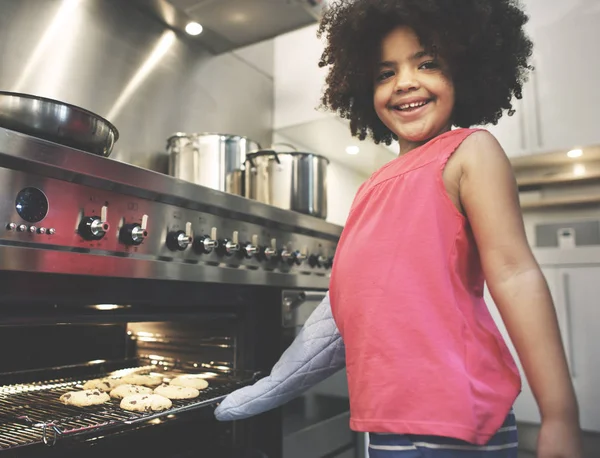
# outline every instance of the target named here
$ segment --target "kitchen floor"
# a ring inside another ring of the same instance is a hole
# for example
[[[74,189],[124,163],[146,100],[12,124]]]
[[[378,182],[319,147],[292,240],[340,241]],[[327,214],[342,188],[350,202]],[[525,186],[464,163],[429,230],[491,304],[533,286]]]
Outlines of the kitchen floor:
[[[518,456],[518,458],[536,458],[535,454],[533,453],[523,451],[519,451]]]

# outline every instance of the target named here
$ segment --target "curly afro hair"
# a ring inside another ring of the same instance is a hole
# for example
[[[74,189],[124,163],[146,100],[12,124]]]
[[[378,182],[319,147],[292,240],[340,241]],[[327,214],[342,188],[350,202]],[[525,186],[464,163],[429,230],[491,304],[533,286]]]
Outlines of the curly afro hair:
[[[516,0],[335,0],[322,17],[318,31],[318,37],[326,36],[326,45],[318,66],[330,66],[322,101],[323,107],[337,113],[343,118],[349,119],[352,134],[362,140],[370,135],[375,142],[390,144],[397,137],[380,121],[373,106],[374,74],[382,39],[398,26],[407,26],[413,29],[427,51],[442,58],[446,64],[455,89],[455,104],[451,121],[454,126],[467,127],[475,125],[496,124],[506,109],[511,116],[514,112],[511,102],[513,96],[520,100],[530,66],[528,62],[532,52],[532,44],[523,30],[528,18]]]

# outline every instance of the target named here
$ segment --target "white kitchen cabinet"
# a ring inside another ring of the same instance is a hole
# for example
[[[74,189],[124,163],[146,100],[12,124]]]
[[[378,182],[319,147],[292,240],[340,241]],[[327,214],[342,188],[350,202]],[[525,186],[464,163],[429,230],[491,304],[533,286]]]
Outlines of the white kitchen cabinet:
[[[585,430],[600,432],[600,356],[598,352],[600,341],[600,264],[599,266],[558,268],[557,273],[559,281],[559,297],[556,301],[561,303],[564,315],[565,329],[563,336],[572,377],[580,407],[581,426]]]
[[[527,32],[534,44],[532,64],[535,68],[523,88],[523,99],[514,103],[517,112],[513,117],[503,116],[497,126],[484,126],[498,138],[510,158],[548,152],[562,151],[600,144],[600,129],[596,126],[600,113],[600,92],[597,87],[600,76],[600,18],[600,3],[596,0],[576,0],[556,2],[545,0],[523,0],[523,4],[530,20],[527,26]]]
[[[499,121],[497,125],[489,125],[483,126],[493,134],[502,146],[508,157],[517,157],[527,153],[527,134],[525,128],[525,120],[526,114],[524,111],[523,100],[514,99],[512,103],[515,110],[516,110],[512,117],[505,112]]]
[[[600,341],[600,264],[569,267],[557,265],[542,266],[554,303],[573,382],[578,398],[580,409],[581,425],[584,430],[600,432],[600,356],[597,351]],[[516,361],[522,376],[523,388],[515,404],[515,411],[518,421],[537,423],[541,422],[537,404],[525,376],[517,354],[490,294],[486,287],[484,296],[493,317]]]
[[[529,149],[533,152],[562,150],[593,145],[600,143],[600,130],[596,124],[600,113],[600,92],[597,85],[600,78],[600,4],[597,0],[576,0],[557,2],[550,2],[546,0],[525,0],[524,5],[531,18],[528,29],[534,44],[534,63],[535,69],[531,81],[532,107],[530,120],[534,134],[530,141]]]

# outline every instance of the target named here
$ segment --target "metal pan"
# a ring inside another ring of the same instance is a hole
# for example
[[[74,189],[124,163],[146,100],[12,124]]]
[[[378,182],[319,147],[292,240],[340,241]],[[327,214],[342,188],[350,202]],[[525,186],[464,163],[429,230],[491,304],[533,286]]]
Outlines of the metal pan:
[[[65,103],[50,99],[32,95],[0,91],[0,127],[12,130],[105,157],[109,156],[119,136],[118,130],[107,120],[87,110]]]

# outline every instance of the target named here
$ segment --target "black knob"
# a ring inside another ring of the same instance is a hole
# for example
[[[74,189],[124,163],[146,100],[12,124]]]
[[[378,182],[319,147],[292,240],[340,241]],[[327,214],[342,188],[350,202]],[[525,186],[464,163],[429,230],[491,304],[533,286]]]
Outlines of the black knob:
[[[333,265],[334,257],[330,257],[326,259],[324,263],[323,261],[323,267],[326,269],[330,269]]]
[[[175,251],[184,251],[188,247],[191,242],[191,237],[187,236],[185,232],[181,230],[177,231],[173,231],[168,233],[166,241],[167,246],[170,250]]]
[[[78,227],[78,232],[80,236],[86,240],[99,240],[103,238],[109,229],[109,224],[101,219],[99,216],[94,216],[92,217],[84,217],[81,221]]]
[[[229,239],[226,238],[219,240],[218,245],[216,248],[216,252],[221,256],[231,256],[236,252],[240,251],[240,245],[235,243]]]
[[[203,235],[195,238],[193,244],[193,248],[196,253],[201,254],[208,254],[218,247],[218,241],[211,239],[211,237],[207,235]]]
[[[253,257],[257,257],[259,254],[259,247],[254,245],[250,242],[246,242],[241,245],[241,249],[239,253],[240,258],[245,259],[249,259]]]
[[[279,257],[283,260],[281,261],[286,262],[290,265],[293,265],[296,261],[296,256],[297,256],[296,252],[289,251],[285,249],[283,249],[279,251]]]
[[[126,245],[140,245],[148,235],[147,231],[143,229],[141,225],[136,223],[126,224],[121,227],[119,234],[119,238],[122,243]]]
[[[308,259],[308,262],[310,266],[314,268],[317,267],[321,267],[320,257],[317,255],[310,255]]]

